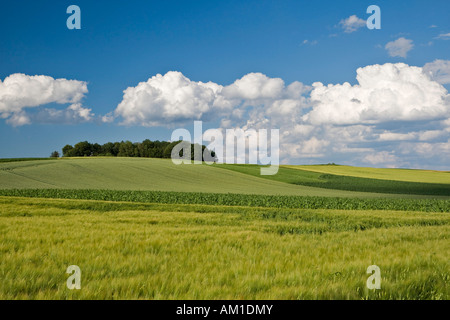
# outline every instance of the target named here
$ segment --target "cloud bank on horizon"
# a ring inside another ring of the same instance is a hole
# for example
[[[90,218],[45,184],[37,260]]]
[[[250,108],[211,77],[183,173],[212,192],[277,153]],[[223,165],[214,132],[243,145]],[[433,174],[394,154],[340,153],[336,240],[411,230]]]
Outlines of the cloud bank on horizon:
[[[159,74],[124,90],[123,98],[114,111],[104,117],[98,117],[82,105],[81,101],[87,92],[87,83],[79,80],[55,79],[48,76],[29,76],[22,74],[12,74],[0,83],[0,115],[9,124],[17,126],[33,123],[71,123],[91,121],[101,118],[105,122],[115,122],[119,125],[152,127],[156,126],[172,128],[191,123],[195,120],[220,123],[221,129],[232,128],[253,129],[280,128],[280,150],[283,163],[294,160],[319,162],[323,159],[352,159],[356,163],[389,167],[416,166],[415,159],[439,156],[450,158],[450,95],[443,85],[450,82],[450,61],[436,60],[422,67],[410,66],[403,63],[371,65],[356,70],[357,83],[327,84],[316,82],[310,86],[297,81],[287,84],[280,78],[270,78],[261,73],[250,73],[225,86],[212,82],[207,83],[192,81],[180,72],[171,71],[163,75]],[[50,103],[71,105],[64,109],[48,108],[41,107]]]

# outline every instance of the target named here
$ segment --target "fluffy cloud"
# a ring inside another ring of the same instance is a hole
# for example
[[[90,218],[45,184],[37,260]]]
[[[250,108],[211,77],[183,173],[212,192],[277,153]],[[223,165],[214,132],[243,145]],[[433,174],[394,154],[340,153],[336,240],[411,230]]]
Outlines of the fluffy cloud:
[[[282,163],[303,163],[332,162],[356,165],[397,166],[417,166],[417,159],[423,158],[426,151],[441,152],[440,157],[427,157],[442,168],[447,165],[445,159],[450,157],[448,142],[450,134],[450,97],[446,89],[431,76],[428,68],[409,66],[403,63],[374,65],[357,69],[357,85],[314,83],[312,87],[296,82],[287,85],[281,78],[272,78],[260,73],[250,73],[225,86],[210,82],[206,83],[192,81],[178,72],[169,72],[165,75],[158,75],[125,91],[123,100],[114,112],[114,117],[121,117],[123,125],[166,126],[190,123],[194,120],[221,120],[221,129],[241,128],[245,130],[279,128],[280,132],[280,154]],[[112,114],[107,114],[103,120],[109,123],[112,119]]]
[[[273,99],[278,97],[282,94],[284,87],[284,81],[279,78],[270,78],[260,73],[250,73],[237,80],[231,85],[224,88],[222,94],[229,99],[253,100],[253,101],[266,98],[270,98]]]
[[[353,86],[348,83],[325,86],[321,83],[314,83],[311,98],[315,105],[312,111],[305,115],[303,119],[314,124],[328,123],[333,124],[379,123],[389,121],[412,121],[437,119],[448,116],[450,109],[447,90],[440,84],[432,80],[422,72],[422,68],[409,66],[403,63],[374,65],[357,69],[357,77],[358,84]]]
[[[382,151],[381,152],[369,154],[365,156],[363,160],[368,163],[372,165],[377,165],[382,164],[388,167],[395,167],[398,163],[398,159],[392,152]]]
[[[306,130],[300,135],[293,135],[289,138],[292,143],[297,136],[297,141],[307,141],[314,137],[321,141],[329,141],[330,145],[325,145],[315,162],[322,158],[326,162],[333,162],[360,165],[366,164],[382,167],[425,167],[437,169],[449,169],[450,147],[449,143],[450,135],[450,97],[446,89],[432,78],[427,70],[400,63],[368,66],[357,70],[357,85],[350,85],[349,83],[324,85],[320,83],[313,84],[313,89],[310,94],[312,109],[303,115],[298,123],[312,129]],[[308,158],[308,154],[298,154],[297,150],[287,155],[296,158],[303,162]]]
[[[0,117],[4,119],[9,123],[16,126],[30,124],[35,115],[31,115],[25,110],[32,108],[51,103],[64,104],[73,104],[67,110],[69,113],[78,114],[81,119],[87,119],[87,109],[82,108],[79,102],[88,91],[86,82],[74,80],[60,79],[55,79],[49,76],[41,75],[31,76],[17,73],[6,77],[3,82],[0,79]],[[55,109],[46,109],[50,111]],[[59,113],[56,109],[54,112]],[[48,115],[52,115],[51,111]]]
[[[123,124],[128,125],[157,126],[163,126],[169,123],[174,124],[180,123],[189,120],[197,120],[202,119],[212,112],[217,92],[223,87],[211,82],[207,83],[191,81],[179,72],[172,71],[164,75],[159,74],[151,78],[146,82],[141,82],[135,87],[130,87],[125,90],[122,102],[119,104],[115,111],[115,116],[119,116],[123,118]],[[221,105],[225,108],[225,103]]]
[[[413,42],[412,40],[401,37],[394,41],[388,42],[385,46],[385,48],[388,52],[391,57],[401,57],[406,58],[407,54],[414,46]]]
[[[433,142],[407,142],[400,144],[398,148],[401,155],[404,158],[410,157],[414,159],[418,158],[422,160],[426,159],[425,163],[437,163],[442,165],[431,167],[434,169],[440,168],[444,170],[449,170],[448,164],[448,160],[450,156],[450,138],[446,139],[448,140]]]
[[[115,110],[99,118],[103,122],[112,122],[118,117],[123,125],[160,126],[171,127],[196,120],[210,120],[221,121],[221,129],[240,128],[245,129],[280,129],[280,149],[281,161],[302,163],[333,162],[357,165],[366,164],[381,166],[421,166],[416,159],[425,159],[436,168],[447,168],[450,155],[450,96],[442,84],[449,83],[449,61],[436,60],[420,68],[400,63],[368,66],[357,70],[357,84],[330,84],[314,83],[312,87],[296,81],[287,85],[281,78],[272,78],[260,73],[250,73],[226,86],[211,82],[204,83],[190,80],[179,72],[169,72],[164,75],[157,75],[124,91],[123,99]],[[21,74],[13,74],[0,83],[0,117],[10,124],[17,126],[33,123],[72,123],[92,121],[95,116],[90,109],[83,106],[81,101],[87,91],[86,82],[53,78],[46,76],[29,76]],[[59,109],[44,106],[51,103],[68,104],[65,108]]]
[[[233,106],[235,112],[239,109],[239,117],[233,117],[233,113],[227,117],[238,125],[257,128],[258,127],[267,126],[270,118],[270,124],[275,126],[286,125],[290,120],[290,125],[294,125],[301,114],[303,109],[308,106],[306,95],[312,88],[296,81],[286,86],[283,80],[278,78],[270,78],[260,73],[251,73],[237,80],[231,85],[224,87],[220,95]]]
[[[401,63],[368,66],[357,70],[358,84],[352,86],[348,83],[324,85],[320,83],[313,84],[313,89],[301,84],[293,92],[297,92],[297,97],[286,95],[288,86],[267,98],[245,96],[251,100],[244,100],[243,105],[253,105],[245,118],[247,122],[239,126],[244,129],[276,127],[280,129],[281,163],[302,163],[333,162],[357,165],[373,165],[383,167],[421,167],[416,160],[422,158],[421,150],[428,148],[443,152],[440,158],[431,158],[436,164],[436,168],[445,167],[445,158],[450,156],[442,139],[448,139],[450,131],[450,119],[445,121],[450,113],[450,99],[446,89],[427,75],[420,67],[414,67]],[[420,145],[422,148],[407,154],[403,153],[407,144]],[[226,125],[232,125],[237,123],[228,117]]]
[[[223,117],[223,122],[243,120],[247,111],[251,106],[255,111],[258,107],[263,107],[275,117],[279,114],[293,112],[303,102],[302,94],[309,89],[298,81],[286,86],[281,78],[270,78],[260,73],[250,73],[237,80],[230,85],[224,87],[212,82],[205,83],[192,81],[179,72],[170,71],[163,75],[158,74],[147,81],[139,83],[136,87],[130,87],[125,90],[123,99],[115,110],[114,115],[123,119],[122,124],[127,125],[160,126],[175,125],[194,120],[209,120],[212,116]],[[107,121],[111,118],[107,117],[103,120]]]
[[[349,17],[340,21],[339,25],[343,28],[345,33],[351,33],[356,31],[360,28],[366,26],[366,21],[357,17],[356,15],[353,15]]]
[[[450,60],[440,60],[438,59],[434,61],[426,64],[425,64],[423,68],[424,72],[427,74],[435,81],[442,84],[450,84]]]

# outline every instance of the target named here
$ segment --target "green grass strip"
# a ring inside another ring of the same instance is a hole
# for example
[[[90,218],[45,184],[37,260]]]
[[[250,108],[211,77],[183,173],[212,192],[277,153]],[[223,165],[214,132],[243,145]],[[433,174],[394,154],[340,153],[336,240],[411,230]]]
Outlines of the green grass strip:
[[[260,175],[260,166],[256,165],[239,165],[233,164],[227,165],[221,164],[216,166],[218,167],[271,180],[298,185],[338,190],[378,193],[401,194],[419,195],[450,196],[450,184],[414,182],[376,179],[329,174],[326,174],[305,170],[280,167],[276,175],[268,175],[264,176]]]
[[[316,209],[361,210],[386,210],[409,211],[438,212],[450,212],[450,200],[430,199],[398,199],[376,198],[371,199],[328,197],[294,196],[266,195],[233,194],[207,193],[172,192],[152,191],[131,191],[71,189],[5,189],[0,191],[0,196],[32,197],[41,198],[75,199],[140,202],[149,203],[184,204],[197,204],[216,205],[262,207]]]
[[[0,163],[17,162],[31,161],[42,160],[59,160],[56,158],[52,158],[46,157],[48,158],[0,158]]]

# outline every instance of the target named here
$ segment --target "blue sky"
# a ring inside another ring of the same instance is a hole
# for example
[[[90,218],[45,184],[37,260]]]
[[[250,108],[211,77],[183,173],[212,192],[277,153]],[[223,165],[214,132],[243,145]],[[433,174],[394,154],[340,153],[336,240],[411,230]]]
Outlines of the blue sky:
[[[39,75],[86,82],[88,92],[75,102],[90,110],[89,119],[70,117],[51,117],[49,112],[39,112],[45,109],[64,110],[73,102],[61,103],[56,100],[31,106],[23,102],[19,108],[11,103],[0,83],[0,147],[0,157],[48,156],[52,151],[83,140],[102,143],[109,141],[153,139],[169,140],[174,127],[192,128],[193,120],[204,120],[204,127],[215,128],[227,124],[240,127],[266,119],[275,127],[285,128],[284,163],[319,163],[336,162],[342,164],[450,169],[450,121],[448,93],[439,92],[423,99],[428,109],[411,117],[401,110],[390,117],[360,118],[350,122],[317,120],[332,108],[344,113],[344,106],[326,104],[333,92],[316,92],[314,101],[310,101],[311,85],[316,82],[337,85],[348,81],[351,86],[358,84],[355,70],[369,66],[402,63],[423,68],[427,63],[435,78],[429,79],[447,90],[450,88],[446,76],[450,50],[450,1],[211,1],[27,1],[3,3],[0,12],[0,79],[19,73],[29,76]],[[273,96],[247,98],[244,92],[238,97],[234,94],[234,106],[229,109],[214,109],[212,100],[206,100],[204,116],[189,118],[189,112],[165,118],[161,114],[156,120],[152,118],[152,108],[171,108],[154,104],[158,97],[152,96],[143,105],[135,106],[136,100],[125,100],[123,91],[160,74],[164,76],[168,71],[176,71],[197,89],[198,82],[212,82],[222,87],[230,86],[248,74],[257,73],[256,83],[281,78],[286,87]],[[381,30],[369,30],[360,22],[355,31],[346,33],[345,20],[354,15],[361,21],[368,19],[367,7],[373,3],[381,7]],[[66,27],[67,7],[76,3],[81,9],[81,30],[70,30]],[[287,95],[283,90],[292,82],[300,82],[305,86],[304,101]],[[296,101],[295,117],[282,112],[269,112],[281,101]],[[403,68],[400,72],[419,88],[438,88]],[[147,107],[147,102],[151,111],[138,121],[129,113]],[[362,139],[332,140],[333,135],[344,136],[343,128]],[[26,125],[11,120],[13,112],[29,117]],[[365,97],[373,88],[367,88],[364,94],[351,90],[340,94]],[[386,67],[376,71],[375,79],[382,79],[390,71]],[[393,56],[386,46],[391,41],[401,54]],[[244,116],[227,118],[227,113],[245,110]],[[116,117],[108,122],[102,121],[102,116],[112,113]],[[317,116],[316,121],[304,116],[313,111]],[[445,101],[435,107],[437,95]],[[123,101],[123,112],[114,112]],[[376,107],[376,102],[366,108]],[[431,113],[426,110],[440,109]]]

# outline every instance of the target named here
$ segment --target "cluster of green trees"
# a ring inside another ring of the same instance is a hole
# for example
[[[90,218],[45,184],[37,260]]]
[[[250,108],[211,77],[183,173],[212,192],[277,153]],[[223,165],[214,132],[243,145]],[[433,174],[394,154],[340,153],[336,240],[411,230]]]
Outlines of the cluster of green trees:
[[[147,139],[141,142],[134,143],[130,141],[110,142],[101,145],[97,143],[90,143],[87,141],[83,141],[78,143],[73,146],[69,145],[64,146],[62,150],[64,157],[82,157],[97,156],[130,157],[164,158],[171,158],[172,149],[182,141],[169,142],[156,140],[154,141]],[[191,153],[191,159],[194,159],[194,144],[190,144],[189,142],[183,142],[184,147],[190,147]],[[212,160],[216,161],[216,157],[214,151],[207,151],[212,155]],[[203,144],[202,149],[202,155],[206,148]],[[181,151],[179,156],[183,156],[182,151]],[[209,157],[207,160],[210,161]]]

